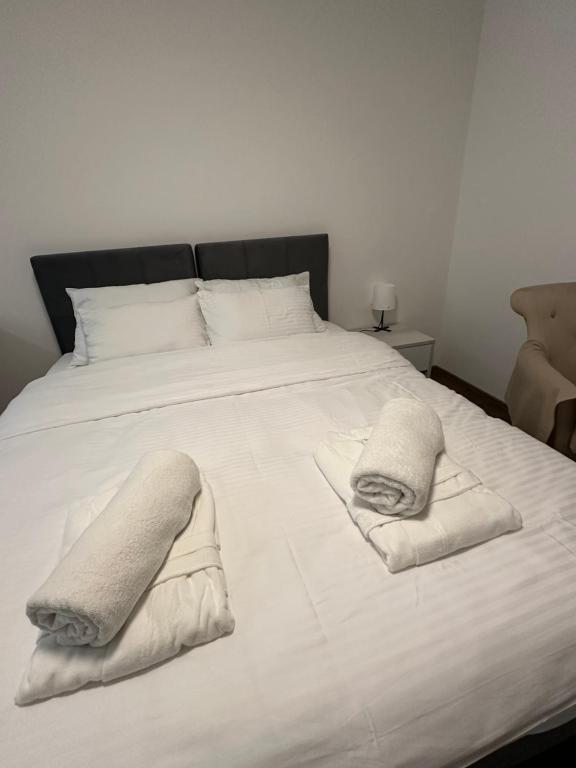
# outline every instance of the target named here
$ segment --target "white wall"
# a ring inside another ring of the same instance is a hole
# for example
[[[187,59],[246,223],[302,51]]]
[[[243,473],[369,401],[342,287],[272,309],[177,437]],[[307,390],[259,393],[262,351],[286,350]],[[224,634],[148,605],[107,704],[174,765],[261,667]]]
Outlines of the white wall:
[[[439,364],[498,397],[502,397],[519,347],[525,338],[524,321],[510,310],[509,297],[514,288],[533,284],[576,280],[576,2],[572,0],[488,0],[486,5],[449,276]]]
[[[58,353],[27,260],[35,253],[170,242],[328,231],[331,238],[330,298],[332,318],[349,327],[368,321],[368,284],[377,277],[398,283],[401,318],[435,334],[439,329],[483,4],[479,0],[142,0],[5,0],[0,7],[0,171],[0,407],[29,379],[42,373]]]

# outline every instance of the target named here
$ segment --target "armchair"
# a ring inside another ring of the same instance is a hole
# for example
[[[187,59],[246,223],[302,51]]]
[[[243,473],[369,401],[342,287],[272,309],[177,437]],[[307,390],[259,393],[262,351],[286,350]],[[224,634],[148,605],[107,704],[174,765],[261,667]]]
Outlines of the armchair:
[[[520,349],[515,367],[506,392],[506,401],[509,408],[512,424],[570,457],[576,459],[576,283],[561,283],[520,288],[511,295],[511,305],[514,311],[524,317],[527,325],[527,340]]]

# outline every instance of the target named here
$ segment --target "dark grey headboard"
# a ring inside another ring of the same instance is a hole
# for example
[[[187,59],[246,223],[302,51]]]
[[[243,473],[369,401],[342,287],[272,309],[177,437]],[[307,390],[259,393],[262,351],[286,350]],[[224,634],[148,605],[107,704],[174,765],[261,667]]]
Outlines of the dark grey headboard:
[[[204,279],[239,279],[280,276],[308,271],[310,275],[310,292],[315,309],[323,319],[328,319],[328,234],[323,234],[206,243],[195,245],[195,251],[198,276]]]
[[[161,282],[192,277],[196,276],[192,247],[188,244],[173,244],[133,248],[129,248],[33,256],[31,261],[35,276],[62,353],[73,351],[74,346],[75,321],[71,302],[64,289]]]

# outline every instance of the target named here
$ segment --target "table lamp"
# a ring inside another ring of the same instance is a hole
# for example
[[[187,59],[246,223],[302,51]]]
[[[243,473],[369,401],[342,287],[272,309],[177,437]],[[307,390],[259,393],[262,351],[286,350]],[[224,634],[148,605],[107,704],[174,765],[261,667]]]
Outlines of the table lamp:
[[[396,300],[395,285],[383,282],[376,282],[373,287],[372,309],[381,312],[379,324],[372,329],[375,331],[390,331],[390,327],[384,324],[384,312],[392,310],[396,308]]]

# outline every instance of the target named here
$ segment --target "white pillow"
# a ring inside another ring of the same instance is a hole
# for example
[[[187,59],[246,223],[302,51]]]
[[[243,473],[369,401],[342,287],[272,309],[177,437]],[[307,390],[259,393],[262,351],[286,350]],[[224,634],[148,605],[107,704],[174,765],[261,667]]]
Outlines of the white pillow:
[[[236,280],[222,279],[205,280],[198,278],[194,279],[194,283],[198,289],[214,292],[226,293],[230,293],[259,290],[265,290],[289,287],[294,286],[303,286],[309,291],[309,272],[306,272],[290,275],[267,278],[252,278]],[[317,333],[326,330],[324,322],[316,312],[314,312],[314,321]]]
[[[89,364],[115,358],[176,350],[185,348],[206,346],[207,342],[204,323],[200,310],[197,294],[168,302],[151,302],[125,305],[116,307],[82,306],[78,310],[84,331]]]
[[[218,345],[236,341],[286,336],[296,334],[317,332],[314,320],[314,312],[309,292],[305,286],[294,286],[270,290],[245,290],[234,292],[209,291],[200,289],[197,294],[211,344]]]
[[[146,284],[136,284],[120,286],[111,286],[77,289],[68,287],[66,291],[72,302],[76,323],[74,352],[70,363],[71,367],[88,364],[85,337],[82,326],[82,322],[78,311],[80,307],[115,307],[130,304],[149,302],[163,302],[170,301],[188,296],[197,291],[193,278]]]

